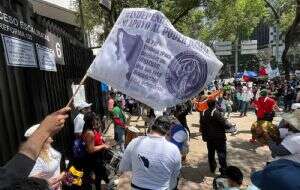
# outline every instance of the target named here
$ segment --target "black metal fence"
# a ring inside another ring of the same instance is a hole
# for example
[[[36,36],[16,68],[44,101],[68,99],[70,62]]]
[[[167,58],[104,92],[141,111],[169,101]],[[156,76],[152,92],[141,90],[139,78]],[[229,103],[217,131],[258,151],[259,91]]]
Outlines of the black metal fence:
[[[26,20],[31,19],[29,22],[36,22],[41,28],[50,30],[53,33],[62,38],[65,65],[57,65],[57,72],[52,72],[42,71],[37,68],[27,68],[6,66],[4,50],[2,41],[0,41],[0,165],[4,164],[11,156],[15,154],[20,144],[24,139],[24,133],[26,129],[32,125],[37,123],[43,119],[46,115],[66,105],[72,94],[71,83],[79,83],[80,79],[83,77],[93,58],[92,52],[82,47],[78,38],[64,30],[63,25],[47,18],[37,15],[28,16],[27,12],[33,12],[27,2],[15,0],[5,1],[0,0],[0,6],[11,7],[12,11],[21,10],[15,6],[20,6],[23,13],[25,8],[27,17],[22,19]],[[70,155],[73,131],[73,123],[70,118],[66,124],[64,129],[55,137],[55,142],[54,146],[65,155]],[[87,100],[93,103],[93,109],[100,114],[102,113],[102,95],[99,88],[99,82],[88,78],[85,85]]]

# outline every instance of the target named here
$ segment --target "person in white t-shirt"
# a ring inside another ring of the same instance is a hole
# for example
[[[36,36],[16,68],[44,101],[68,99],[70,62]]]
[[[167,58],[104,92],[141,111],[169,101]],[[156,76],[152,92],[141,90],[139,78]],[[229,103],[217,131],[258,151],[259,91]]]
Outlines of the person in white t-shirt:
[[[85,121],[84,123],[84,114],[90,112],[91,112],[91,105],[93,104],[85,102],[81,102],[77,107],[77,108],[79,112],[79,113],[74,120],[74,133],[76,137],[79,137],[81,135]]]
[[[63,181],[65,177],[65,173],[63,171],[61,174],[60,168],[61,154],[52,147],[51,144],[53,141],[51,137],[49,137],[45,143],[41,151],[40,152],[35,164],[29,175],[29,177],[36,177],[44,179],[51,185],[52,181],[56,181],[57,184],[50,189],[57,190],[61,190],[62,188],[62,181]],[[39,124],[38,124],[31,127],[26,131],[24,137],[28,138],[39,128]]]
[[[131,185],[133,190],[150,189],[155,190],[159,190],[176,189],[177,183],[177,179],[180,173],[181,165],[181,155],[179,150],[176,145],[166,140],[165,136],[170,128],[171,124],[166,116],[161,116],[156,119],[154,123],[151,127],[150,132],[147,136],[143,136],[136,138],[130,142],[125,151],[120,164],[119,169],[120,173],[130,171],[132,172],[132,180]]]

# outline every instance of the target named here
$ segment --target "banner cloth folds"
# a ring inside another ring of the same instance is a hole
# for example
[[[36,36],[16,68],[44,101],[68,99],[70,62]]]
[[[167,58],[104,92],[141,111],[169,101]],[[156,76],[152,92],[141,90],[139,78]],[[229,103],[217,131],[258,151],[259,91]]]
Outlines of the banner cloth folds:
[[[104,43],[101,50],[93,62],[88,71],[88,76],[100,81],[107,83],[114,88],[151,107],[159,110],[166,107],[170,107],[187,100],[198,94],[208,82],[212,81],[218,73],[222,66],[222,64],[214,54],[212,50],[203,43],[185,36],[180,33],[174,28],[169,20],[159,11],[143,8],[129,8],[123,10]]]

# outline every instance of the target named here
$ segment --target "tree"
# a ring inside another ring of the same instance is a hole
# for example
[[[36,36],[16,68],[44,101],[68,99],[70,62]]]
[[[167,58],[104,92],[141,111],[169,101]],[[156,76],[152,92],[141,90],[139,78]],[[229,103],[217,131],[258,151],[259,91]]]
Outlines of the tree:
[[[84,26],[86,30],[91,31],[96,26],[103,26],[103,31],[98,32],[98,40],[100,44],[104,41],[123,8],[134,7],[145,7],[160,10],[169,18],[173,25],[178,25],[181,31],[188,31],[184,27],[183,21],[184,23],[188,15],[193,17],[194,19],[188,21],[192,25],[197,24],[198,20],[197,19],[200,14],[197,8],[201,5],[205,5],[206,0],[187,0],[183,1],[171,0],[118,0],[112,0],[112,6],[110,11],[106,9],[100,5],[99,1],[95,0],[81,0],[82,7],[83,13]],[[79,4],[80,0],[76,0],[75,6],[77,6],[77,10],[79,10]]]
[[[284,35],[285,37],[285,49],[283,52],[282,57],[281,57],[285,72],[286,77],[289,77],[290,64],[288,60],[287,55],[288,51],[292,44],[292,40],[289,39],[292,37],[289,37],[291,33],[290,28],[292,26],[296,13],[296,1],[294,0],[264,0],[266,4],[266,5],[269,9],[269,23],[275,26],[276,26],[277,30],[279,30],[280,35],[279,40],[280,38],[282,39]]]
[[[262,18],[266,16],[266,9],[262,0],[211,0],[206,10],[206,14],[209,20],[208,26],[212,29],[210,33],[214,34],[215,38],[221,40],[225,40],[234,41],[239,38],[241,34],[246,37],[250,37],[254,29]]]
[[[296,10],[295,17],[293,21],[293,23],[289,28],[286,34],[285,39],[285,48],[283,52],[282,59],[283,62],[285,66],[285,74],[287,79],[289,79],[290,65],[290,63],[288,59],[288,52],[291,47],[298,41],[298,43],[300,39],[299,36],[300,32],[299,28],[300,24],[300,0],[297,0],[296,3]]]

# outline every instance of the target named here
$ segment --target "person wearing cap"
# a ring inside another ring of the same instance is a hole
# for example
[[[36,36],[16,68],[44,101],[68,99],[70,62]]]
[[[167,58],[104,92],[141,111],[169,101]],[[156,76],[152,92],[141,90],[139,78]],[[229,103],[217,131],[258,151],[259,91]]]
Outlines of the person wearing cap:
[[[260,120],[273,121],[273,117],[275,116],[275,112],[273,111],[282,111],[278,106],[275,100],[269,97],[268,96],[268,91],[265,89],[260,91],[260,96],[257,101],[256,99],[253,103],[256,109],[257,120],[259,121]]]
[[[29,175],[29,176],[33,177],[37,177],[50,181],[56,180],[61,182],[55,187],[54,187],[50,189],[60,190],[61,188],[61,184],[65,176],[64,172],[61,173],[60,168],[61,154],[52,147],[51,144],[54,140],[50,137],[49,137],[44,144],[42,148],[34,166]],[[38,124],[31,127],[26,131],[24,137],[28,138],[41,126]]]
[[[133,190],[137,190],[150,189],[155,190],[176,189],[177,179],[179,175],[181,167],[181,157],[180,152],[176,145],[168,141],[165,137],[170,129],[171,123],[167,116],[161,116],[156,119],[154,123],[151,127],[150,131],[147,136],[141,136],[136,138],[131,141],[125,150],[124,154],[120,163],[119,170],[122,174],[123,172],[132,171],[132,178],[131,185]]]
[[[55,180],[48,182],[46,180],[33,177],[28,177],[34,166],[36,162],[44,145],[48,138],[54,135],[61,130],[64,125],[65,121],[68,117],[69,107],[67,107],[53,113],[49,115],[42,121],[40,125],[32,135],[21,145],[17,154],[9,161],[2,167],[0,167],[0,189],[20,189],[21,186],[23,190],[42,189],[49,190],[49,187],[54,187],[60,184],[60,181]]]
[[[84,126],[84,115],[89,112],[91,112],[91,108],[92,104],[90,103],[88,103],[84,101],[85,102],[81,102],[77,107],[77,108],[79,112],[75,119],[74,120],[74,133],[77,138],[80,137]]]

